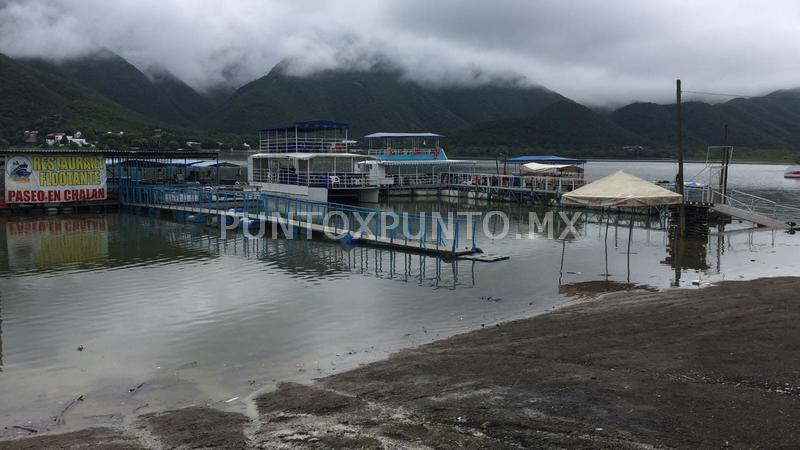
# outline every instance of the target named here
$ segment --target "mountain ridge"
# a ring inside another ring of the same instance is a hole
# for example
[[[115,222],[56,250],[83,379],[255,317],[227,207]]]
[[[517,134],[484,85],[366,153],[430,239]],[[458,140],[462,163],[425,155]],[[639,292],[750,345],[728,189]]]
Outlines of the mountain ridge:
[[[388,66],[370,71],[329,70],[302,77],[286,74],[281,65],[229,94],[219,90],[211,96],[200,93],[167,72],[146,74],[116,54],[110,52],[69,61],[19,60],[0,54],[0,133],[0,146],[20,141],[21,130],[57,131],[82,129],[127,131],[131,137],[113,141],[108,145],[167,146],[154,130],[164,128],[175,129],[168,146],[179,147],[184,139],[200,139],[212,146],[219,140],[230,146],[240,146],[244,140],[251,140],[260,128],[270,123],[314,119],[331,119],[351,123],[351,136],[357,138],[373,131],[436,131],[447,135],[446,145],[458,154],[490,156],[502,152],[560,152],[590,156],[657,156],[671,153],[676,139],[674,104],[636,102],[612,110],[586,107],[546,88],[518,86],[513,83],[471,86],[431,87],[409,81]],[[800,151],[800,88],[776,90],[760,97],[738,98],[715,104],[689,101],[684,104],[684,135],[687,148],[696,150],[725,142],[738,147]]]

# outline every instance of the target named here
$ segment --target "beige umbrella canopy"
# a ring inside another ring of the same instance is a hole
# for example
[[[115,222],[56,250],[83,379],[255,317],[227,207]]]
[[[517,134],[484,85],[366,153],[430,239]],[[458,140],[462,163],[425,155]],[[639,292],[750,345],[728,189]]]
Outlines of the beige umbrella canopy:
[[[676,204],[681,202],[682,196],[674,192],[620,170],[617,172],[563,195],[561,203],[608,207],[606,206],[623,207],[644,207],[648,206]]]

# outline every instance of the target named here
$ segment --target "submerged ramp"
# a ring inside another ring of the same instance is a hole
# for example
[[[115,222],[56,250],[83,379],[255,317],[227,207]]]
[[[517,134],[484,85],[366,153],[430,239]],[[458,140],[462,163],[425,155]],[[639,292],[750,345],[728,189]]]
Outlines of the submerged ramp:
[[[724,204],[714,204],[712,208],[721,213],[739,219],[748,221],[762,227],[766,227],[776,229],[792,229],[792,227],[786,223],[774,218],[743,209]]]

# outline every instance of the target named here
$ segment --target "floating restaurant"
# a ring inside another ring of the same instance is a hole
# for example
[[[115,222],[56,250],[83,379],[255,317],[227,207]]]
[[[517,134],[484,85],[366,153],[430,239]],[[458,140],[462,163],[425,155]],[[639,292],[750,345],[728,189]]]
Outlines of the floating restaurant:
[[[331,200],[350,200],[373,203],[378,201],[378,183],[357,168],[357,162],[374,157],[349,152],[348,123],[320,120],[295,122],[270,126],[259,132],[259,152],[248,157],[248,183],[261,190],[292,197],[324,202]]]
[[[369,174],[370,179],[376,183],[384,196],[438,195],[443,181],[448,179],[447,174],[466,171],[473,172],[477,162],[472,160],[450,160],[440,142],[442,135],[434,133],[402,133],[378,132],[365,136],[367,147],[366,154],[374,159],[363,161],[358,164],[360,170]]]
[[[355,149],[351,147],[355,142],[348,138],[348,124],[332,121],[301,121],[270,126],[261,130],[259,137],[259,152],[248,158],[248,184],[266,192],[316,201],[355,201],[369,203],[377,202],[380,197],[401,196],[446,196],[547,203],[584,184],[583,167],[587,161],[553,156],[526,156],[505,161],[516,170],[510,174],[476,172],[477,161],[449,159],[441,143],[442,135],[436,133],[378,132],[365,136],[366,149]]]

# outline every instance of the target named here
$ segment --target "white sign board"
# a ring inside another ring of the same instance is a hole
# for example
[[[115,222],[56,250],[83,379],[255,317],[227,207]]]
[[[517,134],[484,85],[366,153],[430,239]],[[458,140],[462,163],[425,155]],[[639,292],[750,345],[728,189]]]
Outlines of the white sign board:
[[[107,198],[105,160],[103,156],[85,155],[40,155],[19,154],[6,156],[5,167],[5,203],[55,203],[103,200]]]

